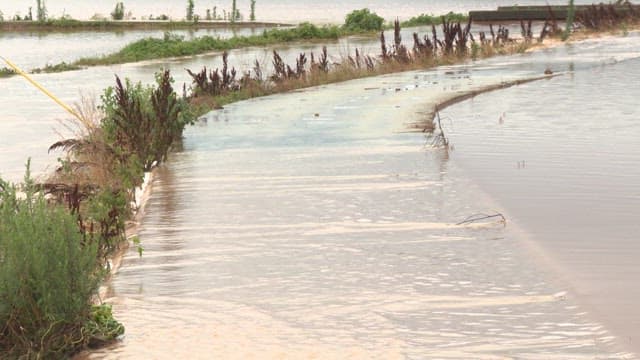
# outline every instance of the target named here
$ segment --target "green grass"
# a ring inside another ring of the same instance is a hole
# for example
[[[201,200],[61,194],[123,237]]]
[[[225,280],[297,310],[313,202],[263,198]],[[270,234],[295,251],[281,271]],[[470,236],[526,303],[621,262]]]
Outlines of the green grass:
[[[182,37],[166,33],[164,38],[146,38],[132,43],[126,46],[118,52],[100,57],[82,58],[71,64],[77,66],[88,66],[116,64],[172,57],[189,56],[215,51],[219,51],[252,46],[263,46],[273,44],[304,40],[322,40],[337,39],[346,33],[336,26],[318,26],[308,23],[303,23],[294,28],[265,30],[261,35],[245,36],[239,36],[228,39],[222,39],[217,37],[205,36],[190,40],[186,40]]]

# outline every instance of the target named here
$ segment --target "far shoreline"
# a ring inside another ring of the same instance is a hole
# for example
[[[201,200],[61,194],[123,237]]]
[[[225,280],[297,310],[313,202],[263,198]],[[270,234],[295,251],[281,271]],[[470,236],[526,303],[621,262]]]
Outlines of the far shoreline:
[[[17,33],[28,32],[69,32],[92,31],[113,31],[136,30],[164,30],[187,29],[195,30],[204,29],[267,28],[287,27],[296,26],[291,24],[275,22],[255,21],[238,21],[234,22],[226,21],[212,21],[208,20],[190,21],[156,20],[126,20],[122,21],[104,20],[73,20],[55,20],[43,22],[33,21],[0,21],[0,31]]]

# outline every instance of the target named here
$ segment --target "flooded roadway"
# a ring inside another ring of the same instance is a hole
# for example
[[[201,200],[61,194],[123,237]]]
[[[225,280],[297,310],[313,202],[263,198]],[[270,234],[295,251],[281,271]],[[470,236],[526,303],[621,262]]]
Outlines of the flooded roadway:
[[[557,71],[576,70],[574,76],[599,68],[607,69],[616,63],[633,64],[638,37],[634,35],[615,42],[594,42],[532,54],[490,60],[470,65],[367,79],[238,103],[208,115],[205,120],[187,131],[183,147],[158,174],[140,234],[146,252],[141,259],[134,250],[126,255],[121,270],[110,284],[109,301],[128,332],[122,343],[91,354],[90,358],[248,358],[541,358],[625,358],[624,342],[612,336],[605,317],[586,311],[578,285],[535,259],[520,232],[530,218],[510,209],[482,180],[477,186],[465,146],[480,139],[472,133],[465,140],[452,133],[456,150],[451,153],[425,146],[431,140],[418,133],[403,133],[406,124],[421,120],[434,102],[451,94],[507,80],[539,75],[548,65]],[[47,149],[41,131],[52,126],[50,114],[41,118],[18,102],[2,125],[18,136],[4,137],[10,156],[2,159],[17,175],[27,146]],[[91,69],[79,72],[97,88],[111,82],[112,70],[136,79],[146,79],[158,63]],[[39,79],[68,99],[77,96],[79,78],[64,74],[44,75]],[[510,225],[455,226],[469,215],[503,209]],[[21,94],[17,78],[1,80],[5,84]],[[31,138],[24,138],[24,121],[29,119]],[[570,127],[573,132],[587,131],[579,123]],[[185,65],[183,60],[168,63],[177,68]]]
[[[123,342],[92,354],[90,358],[211,358],[470,358],[585,359],[634,357],[623,350],[626,345],[585,309],[572,283],[536,256],[520,230],[528,218],[510,218],[506,229],[499,223],[470,226],[454,225],[470,215],[504,209],[489,193],[475,184],[464,166],[466,139],[454,134],[456,150],[451,153],[426,146],[431,140],[420,134],[402,132],[407,124],[419,120],[436,100],[455,92],[537,73],[548,66],[578,69],[573,76],[636,56],[623,50],[630,44],[607,45],[596,43],[595,47],[555,49],[548,53],[493,60],[482,64],[400,74],[350,82],[238,103],[212,113],[186,134],[183,148],[159,171],[140,233],[146,251],[140,259],[135,251],[128,252],[107,297],[128,330]],[[599,46],[608,46],[608,56],[584,60],[601,52]],[[571,65],[565,57],[576,58]]]

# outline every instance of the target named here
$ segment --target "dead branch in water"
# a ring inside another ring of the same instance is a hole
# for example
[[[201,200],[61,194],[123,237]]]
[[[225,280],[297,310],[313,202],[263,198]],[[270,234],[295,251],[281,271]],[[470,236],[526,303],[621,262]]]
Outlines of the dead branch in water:
[[[432,142],[432,146],[437,147],[447,147],[449,146],[449,142],[444,133],[444,131],[441,124],[441,118],[438,111],[437,107],[435,112],[436,116],[434,120],[433,121],[435,124],[435,119],[437,119],[437,123],[439,131],[439,134],[435,135]]]
[[[469,224],[483,220],[485,220],[495,218],[501,218],[501,222],[506,226],[506,219],[503,214],[499,213],[498,213],[491,215],[481,213],[479,214],[475,214],[468,217],[463,221],[456,224],[456,225],[460,225]]]

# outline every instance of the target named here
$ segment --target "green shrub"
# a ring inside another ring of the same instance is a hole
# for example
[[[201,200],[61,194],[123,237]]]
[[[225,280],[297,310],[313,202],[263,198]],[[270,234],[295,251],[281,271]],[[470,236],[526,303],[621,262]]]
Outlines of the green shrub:
[[[0,180],[0,352],[11,358],[63,358],[89,343],[93,335],[101,336],[98,331],[89,332],[86,328],[92,312],[91,300],[103,275],[97,256],[97,244],[83,242],[75,216],[62,207],[48,204],[41,192],[36,191],[28,171],[22,189]]]
[[[376,14],[371,12],[368,8],[364,8],[359,10],[355,10],[348,14],[345,19],[344,28],[349,31],[377,31],[382,30],[384,19]]]

